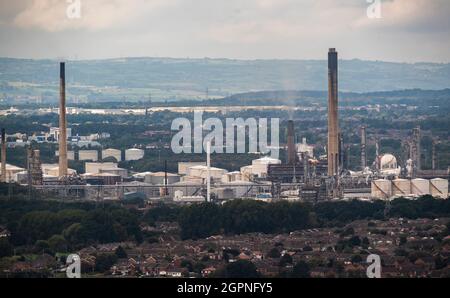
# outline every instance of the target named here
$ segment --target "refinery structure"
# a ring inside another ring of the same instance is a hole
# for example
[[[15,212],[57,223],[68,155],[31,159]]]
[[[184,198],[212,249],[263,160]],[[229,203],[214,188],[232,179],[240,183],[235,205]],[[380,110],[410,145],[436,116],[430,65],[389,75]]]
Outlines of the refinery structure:
[[[433,140],[433,151],[432,170],[423,170],[421,166],[421,133],[420,126],[414,129],[406,147],[409,153],[409,158],[405,164],[399,164],[394,154],[380,154],[378,147],[379,137],[366,134],[368,126],[361,126],[360,163],[360,171],[349,171],[346,166],[346,145],[339,127],[338,74],[338,52],[333,48],[328,51],[328,140],[325,155],[316,156],[313,146],[309,145],[304,137],[300,143],[296,143],[295,122],[291,118],[287,123],[286,160],[263,157],[252,161],[251,165],[241,167],[239,171],[232,172],[211,166],[211,158],[208,152],[205,162],[179,162],[177,174],[166,171],[135,173],[119,167],[118,162],[125,160],[138,160],[144,157],[144,149],[131,148],[124,151],[110,148],[99,150],[68,150],[68,143],[73,137],[67,123],[65,64],[60,63],[60,74],[59,127],[50,131],[59,145],[57,155],[60,163],[52,165],[41,163],[39,150],[27,147],[27,169],[9,165],[6,153],[5,129],[2,129],[1,165],[1,182],[16,182],[28,186],[31,192],[43,194],[51,194],[70,199],[119,200],[138,197],[148,200],[165,200],[180,203],[191,203],[209,201],[222,201],[239,198],[245,198],[266,201],[286,200],[310,202],[314,203],[325,200],[354,199],[376,199],[389,200],[396,197],[415,198],[426,195],[444,199],[448,199],[448,171],[436,170]],[[67,165],[69,160],[84,161],[85,174],[78,174]],[[374,160],[370,160],[367,150],[368,140],[375,141],[377,149]],[[112,159],[105,162],[105,158]]]

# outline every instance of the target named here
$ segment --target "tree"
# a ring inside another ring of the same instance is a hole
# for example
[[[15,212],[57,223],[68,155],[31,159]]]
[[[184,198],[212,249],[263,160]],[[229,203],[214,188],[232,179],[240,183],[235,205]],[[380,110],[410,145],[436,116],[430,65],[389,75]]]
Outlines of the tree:
[[[206,268],[206,265],[201,262],[196,262],[193,266],[193,272],[200,274],[201,274],[201,271]]]
[[[292,275],[290,275],[294,278],[309,278],[310,276],[310,269],[309,265],[305,262],[303,261],[299,261],[298,264],[297,262],[293,268]]]
[[[127,258],[127,254],[125,250],[122,246],[118,246],[116,250],[115,251],[115,255],[120,259]]]
[[[49,252],[50,248],[48,241],[44,240],[37,240],[34,245],[34,251],[37,253]]]
[[[305,246],[305,248],[304,246],[302,250],[305,252],[309,252],[314,250],[313,249],[311,246]]]
[[[293,259],[292,258],[289,254],[285,253],[281,258],[279,264],[280,267],[284,267],[288,264],[292,264],[293,263]]]
[[[399,243],[399,245],[403,245],[407,243],[407,237],[405,236],[400,236]]]
[[[269,252],[267,256],[270,258],[279,258],[281,255],[278,249],[276,248],[272,248]]]
[[[259,277],[259,273],[257,271],[256,267],[252,262],[245,260],[238,260],[238,261],[231,263],[227,264],[224,271],[224,272],[220,274],[225,276],[218,276],[216,277],[229,278],[257,278]]]
[[[186,268],[189,272],[193,272],[194,271],[194,267],[191,261],[185,259],[183,260],[182,260],[180,265],[182,266],[180,267]]]
[[[366,237],[365,236],[362,240],[361,245],[364,249],[367,249],[369,247],[370,243],[369,239]]]
[[[359,255],[353,255],[351,259],[352,263],[361,263],[363,260],[361,256]]]
[[[107,210],[96,209],[88,212],[87,216],[82,220],[81,225],[82,229],[81,229],[80,233],[86,238],[87,242],[94,242],[107,243],[123,241],[124,234],[126,231],[120,227],[116,221],[118,219],[114,217],[112,213]]]
[[[406,250],[399,248],[397,250],[396,248],[394,252],[395,256],[404,256],[404,257],[408,256],[408,252]]]
[[[353,228],[351,227],[347,228],[344,232],[341,233],[341,237],[350,236],[348,235],[353,235],[355,232]]]
[[[34,211],[26,214],[20,219],[19,224],[18,230],[17,232],[23,235],[24,239],[27,239],[29,243],[33,243],[40,239],[47,239],[53,235],[60,233],[61,226],[58,217],[55,213],[47,211]]]
[[[449,260],[443,258],[439,255],[434,258],[435,264],[435,268],[436,270],[440,270],[446,268],[448,263],[449,263]]]
[[[117,256],[114,254],[108,253],[104,253],[106,254],[101,254],[97,255],[95,263],[95,270],[99,272],[105,272],[111,268],[117,261]]]
[[[0,238],[0,258],[4,257],[8,257],[12,255],[13,253],[13,246],[12,246],[7,238]]]
[[[357,246],[361,245],[361,241],[360,237],[356,236],[354,236],[349,239],[349,244],[352,246]]]
[[[82,225],[79,223],[74,223],[64,230],[62,234],[63,234],[64,238],[73,246],[83,246],[86,241],[86,237],[87,237],[83,232]]]
[[[187,239],[191,238],[194,239],[203,238],[219,233],[221,224],[220,219],[220,215],[219,208],[217,205],[209,203],[205,203],[198,205],[194,205],[186,207],[181,211],[179,218],[179,222],[181,229],[181,235],[182,239]]]
[[[49,246],[52,251],[55,252],[67,252],[68,248],[68,244],[64,237],[60,235],[53,235],[48,241]]]

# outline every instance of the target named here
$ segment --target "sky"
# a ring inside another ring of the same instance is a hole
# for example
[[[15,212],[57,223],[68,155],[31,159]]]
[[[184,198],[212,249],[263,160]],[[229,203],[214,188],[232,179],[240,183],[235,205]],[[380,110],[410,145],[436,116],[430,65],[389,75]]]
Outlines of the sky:
[[[325,59],[329,47],[336,47],[342,59],[380,60],[398,62],[450,62],[450,0],[383,0],[377,7],[378,0],[13,0],[0,0],[0,56],[18,58],[97,59],[127,57],[227,58],[236,59]],[[81,9],[77,10],[79,1]]]

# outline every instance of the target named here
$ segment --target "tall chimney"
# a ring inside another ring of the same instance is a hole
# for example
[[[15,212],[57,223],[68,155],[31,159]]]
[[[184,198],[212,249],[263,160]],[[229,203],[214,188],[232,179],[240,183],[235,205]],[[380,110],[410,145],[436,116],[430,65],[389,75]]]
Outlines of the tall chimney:
[[[288,121],[287,144],[287,148],[288,154],[287,163],[293,166],[296,162],[296,157],[295,140],[294,123],[293,119]]]
[[[207,160],[207,181],[206,179],[207,189],[206,202],[211,202],[211,177],[210,173],[211,167],[211,161],[210,157],[211,153],[211,142],[209,141],[208,140],[206,148]]]
[[[366,149],[366,128],[367,127],[363,126],[361,128],[361,167],[363,171],[367,166]]]
[[[59,177],[67,176],[68,165],[67,156],[67,133],[66,110],[66,104],[65,81],[65,63],[61,61],[60,66],[60,99],[59,122]]]
[[[343,169],[345,168],[344,162],[345,158],[345,152],[344,139],[342,134],[340,133],[338,133],[338,137],[339,143],[338,147],[339,151],[339,159],[338,168],[338,172]]]
[[[432,169],[433,171],[436,170],[436,144],[437,142],[434,138],[432,141]]]
[[[415,152],[415,160],[412,160],[415,162],[416,168],[416,169],[420,171],[421,169],[421,148],[420,144],[421,138],[421,132],[420,127],[418,127],[413,129],[413,140]]]
[[[378,135],[375,139],[375,161],[376,169],[379,170],[380,170],[380,149],[379,142],[379,138]]]
[[[338,119],[338,54],[334,48],[330,48],[328,55],[328,148],[327,152],[328,156],[328,176],[333,176],[338,174],[339,156],[339,141],[338,136],[339,132]]]
[[[1,182],[6,182],[6,132],[4,128],[1,131],[1,173]]]

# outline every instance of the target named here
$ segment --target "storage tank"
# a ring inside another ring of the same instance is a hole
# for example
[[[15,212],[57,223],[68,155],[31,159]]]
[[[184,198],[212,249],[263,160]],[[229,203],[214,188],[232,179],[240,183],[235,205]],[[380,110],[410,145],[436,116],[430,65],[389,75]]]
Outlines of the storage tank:
[[[98,161],[98,151],[96,150],[81,150],[78,152],[79,156],[79,161]]]
[[[102,151],[102,159],[107,159],[105,158],[111,157],[115,158],[117,162],[120,162],[122,159],[121,154],[121,150],[109,148]]]
[[[238,171],[233,171],[235,172],[230,172],[223,175],[221,181],[224,183],[232,182],[234,181],[238,181],[242,180],[242,176],[240,172]]]
[[[144,181],[146,183],[148,183],[154,185],[165,185],[165,180],[166,174],[163,172],[157,172],[155,173],[149,174],[145,176]],[[167,184],[170,185],[172,184],[180,181],[180,176],[176,174],[171,173],[167,173]]]
[[[122,177],[123,178],[127,178],[128,176],[128,171],[127,169],[119,168],[101,168],[103,169],[99,169],[99,173],[108,173],[118,175]]]
[[[372,181],[371,188],[371,196],[379,199],[387,199],[391,197],[392,195],[392,184],[390,180],[384,179],[380,179]]]
[[[67,151],[67,159],[70,160],[75,160],[75,152],[73,151]],[[59,157],[59,150],[55,151],[55,156],[58,157]]]
[[[396,179],[392,181],[392,195],[395,196],[403,196],[410,195],[411,193],[411,181],[406,179]]]
[[[85,165],[85,172],[95,174],[100,173],[101,170],[108,169],[116,169],[118,168],[118,164],[117,163],[109,162],[100,163],[94,162],[86,162]]]
[[[181,175],[186,175],[188,174],[188,170],[190,167],[199,166],[206,166],[206,162],[179,162],[178,165],[178,174]]]
[[[448,197],[448,180],[440,178],[436,178],[431,180],[430,181],[430,192],[432,196],[438,198],[447,199]]]
[[[418,196],[429,195],[430,193],[430,181],[425,179],[417,178],[412,180],[411,181],[411,193],[414,195]]]
[[[200,177],[206,179],[207,175],[208,167],[199,165],[200,166],[195,166],[188,168],[187,173],[188,176],[193,177]],[[210,168],[210,177],[214,179],[221,179],[223,175],[227,174],[227,170],[219,168],[211,167]]]
[[[144,150],[139,149],[135,148],[130,148],[132,149],[127,149],[125,152],[125,160],[128,161],[134,161],[139,160],[143,158],[145,153]]]

